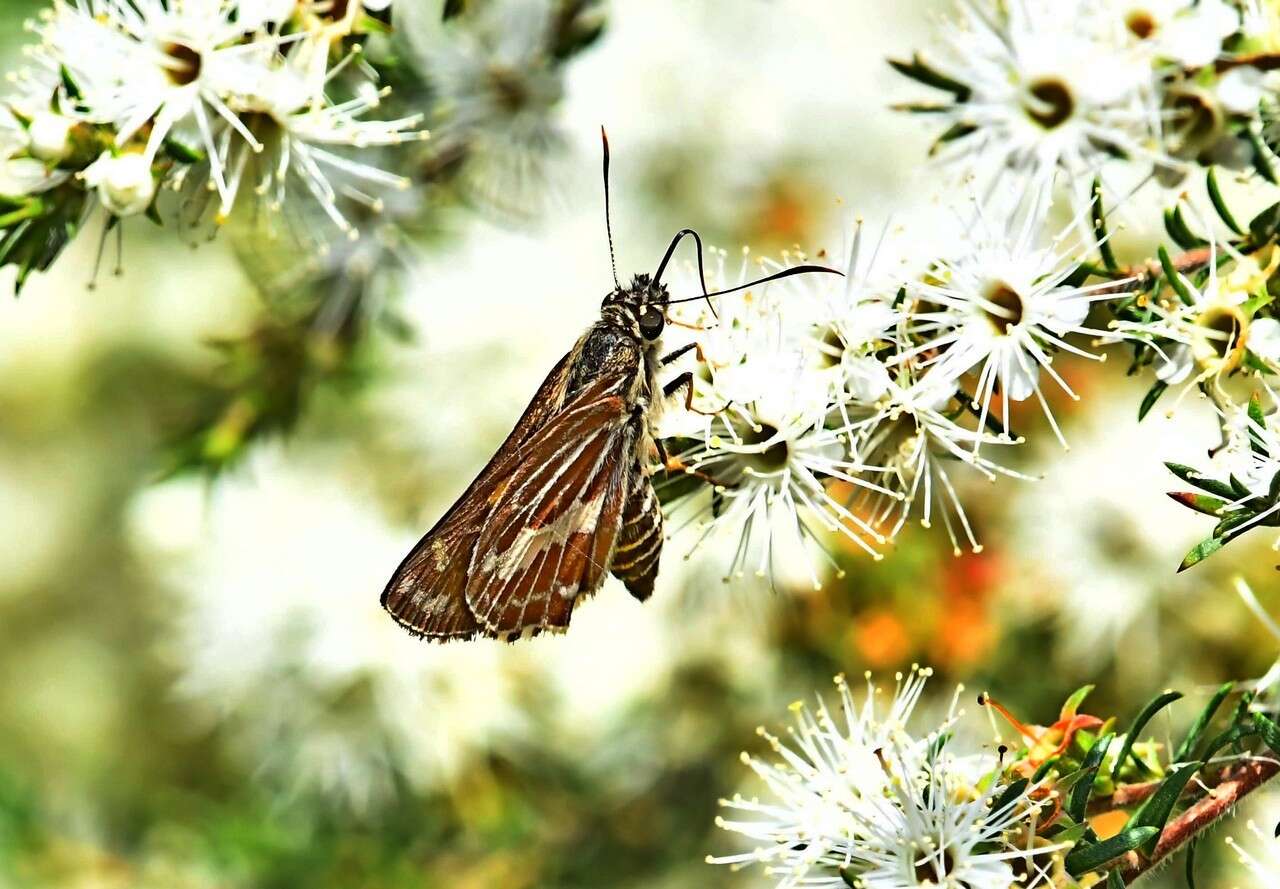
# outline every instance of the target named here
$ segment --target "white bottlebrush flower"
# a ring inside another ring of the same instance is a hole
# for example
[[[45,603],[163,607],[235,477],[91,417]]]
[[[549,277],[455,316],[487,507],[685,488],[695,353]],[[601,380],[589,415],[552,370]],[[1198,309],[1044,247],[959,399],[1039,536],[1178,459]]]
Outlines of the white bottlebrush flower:
[[[688,469],[716,483],[710,498],[694,498],[693,518],[706,538],[721,531],[737,540],[729,575],[739,575],[752,564],[757,575],[773,577],[777,545],[799,544],[802,550],[834,533],[879,559],[876,547],[888,538],[844,504],[848,489],[865,488],[883,497],[898,496],[868,478],[868,469],[851,449],[841,409],[849,387],[866,386],[846,352],[856,356],[894,316],[893,310],[879,311],[858,295],[847,293],[841,277],[815,274],[752,288],[721,300],[714,315],[702,303],[693,303],[698,382],[695,409],[718,412],[709,420],[675,411],[670,433],[695,442],[675,455]],[[745,250],[739,267],[730,271],[724,251],[712,250],[707,285],[716,291],[776,272],[805,260],[800,254],[785,254],[782,261],[751,260]],[[699,278],[687,266],[678,292],[698,292]],[[811,569],[810,580],[816,587],[820,582]]]
[[[930,671],[914,671],[905,679],[901,676],[887,716],[878,715],[874,701],[879,691],[869,686],[863,706],[857,706],[843,680],[838,677],[843,717],[837,721],[820,701],[815,715],[799,704],[793,706],[797,725],[783,741],[761,730],[779,761],[771,763],[743,754],[743,760],[765,785],[766,798],[736,796],[721,803],[736,816],[716,819],[718,826],[744,836],[758,845],[749,852],[709,858],[709,862],[734,866],[762,865],[779,888],[864,886],[871,889],[935,886],[951,889],[1007,889],[1015,880],[1014,863],[1018,864],[1027,887],[1048,885],[1048,867],[1057,848],[1036,843],[1034,827],[1040,809],[1027,790],[994,811],[993,804],[1005,787],[998,779],[980,791],[978,782],[999,773],[996,756],[955,758],[940,741],[955,718],[924,737],[912,735],[906,727]]]
[[[566,145],[553,113],[563,94],[563,82],[553,59],[551,43],[556,11],[550,0],[494,0],[415,40],[417,63],[436,96],[429,122],[435,134],[436,154],[443,162],[462,161],[461,184],[476,201],[502,212],[523,216],[543,197],[548,182],[556,178],[554,162]]]
[[[995,803],[1004,786],[998,784],[983,793],[962,778],[973,764],[952,770],[950,758],[945,752],[921,763],[919,774],[894,783],[891,796],[874,798],[864,816],[863,835],[848,850],[855,885],[870,889],[903,889],[907,887],[938,887],[942,889],[1007,889],[1012,886],[1047,887],[1053,885],[1053,865],[1062,848],[1036,842],[1035,826],[1039,810],[1028,789],[995,809]],[[998,757],[986,757],[988,774],[999,770]],[[899,761],[910,762],[910,757],[895,749]]]
[[[1078,396],[1052,366],[1055,352],[1064,351],[1087,358],[1099,358],[1068,340],[1073,336],[1107,338],[1109,332],[1084,326],[1092,302],[1117,298],[1116,282],[1080,286],[1069,283],[1083,251],[1073,223],[1051,240],[1044,233],[1046,207],[1034,204],[1024,213],[1012,213],[1004,220],[992,220],[990,212],[977,211],[967,246],[957,257],[940,260],[930,273],[910,287],[921,308],[912,315],[908,326],[916,344],[900,353],[897,360],[916,359],[919,367],[935,366],[933,372],[958,380],[977,370],[969,396],[984,426],[996,395],[1003,397],[998,419],[1005,432],[1009,433],[1009,404],[1035,396],[1059,441],[1067,444],[1042,392],[1042,373],[1074,399]]]
[[[113,126],[121,147],[146,131],[145,158],[153,161],[166,141],[179,125],[191,125],[209,162],[211,179],[225,200],[228,188],[222,165],[218,162],[221,134],[257,144],[241,119],[226,104],[232,87],[254,77],[243,69],[251,65],[258,47],[241,41],[248,36],[243,25],[234,20],[234,6],[226,0],[136,0],[75,0],[75,4],[61,0],[41,30],[47,65],[68,70],[78,95],[69,99],[88,119]]]
[[[1206,279],[1199,285],[1180,272],[1178,277],[1183,293],[1170,289],[1158,295],[1144,306],[1153,314],[1149,322],[1120,321],[1113,324],[1116,330],[1148,342],[1158,355],[1157,379],[1172,385],[1190,380],[1192,384],[1219,380],[1241,367],[1248,349],[1265,362],[1273,362],[1277,356],[1275,327],[1264,319],[1254,321],[1249,306],[1253,298],[1266,293],[1266,283],[1280,265],[1280,250],[1273,249],[1269,255],[1242,256],[1227,246],[1214,243],[1211,247]],[[1232,252],[1232,263],[1228,271],[1218,269],[1217,252],[1220,248]],[[1255,338],[1254,323],[1260,325]]]
[[[1107,30],[1089,26],[1096,21],[1092,0],[972,0],[963,4],[960,19],[946,28],[946,45],[922,57],[931,67],[968,89],[968,95],[940,109],[937,114],[954,136],[938,149],[943,160],[991,171],[992,179],[1010,174],[1035,190],[1048,186],[1059,168],[1075,180],[1085,179],[1116,152],[1135,157],[1149,154],[1159,120],[1151,64],[1142,53],[1117,41]]]
[[[1003,467],[980,452],[984,446],[1016,444],[1013,439],[963,427],[945,411],[955,396],[955,381],[934,372],[915,382],[909,374],[899,372],[897,378],[885,376],[885,389],[852,410],[862,414],[847,427],[854,440],[854,450],[879,471],[871,477],[890,494],[886,496],[867,487],[854,503],[854,508],[891,538],[896,536],[917,507],[924,527],[930,527],[935,514],[940,514],[957,555],[960,551],[960,535],[975,552],[980,550],[951,474],[956,466],[966,465],[993,482],[998,475],[1027,479],[1022,475]]]
[[[1172,62],[1187,68],[1199,68],[1209,64],[1222,53],[1223,42],[1241,28],[1241,16],[1237,7],[1223,0],[1102,0],[1098,13],[1111,17],[1122,26],[1131,41],[1157,61]]]
[[[1203,475],[1208,478],[1223,480],[1235,479],[1247,492],[1224,508],[1226,512],[1255,499],[1267,502],[1272,498],[1270,493],[1280,471],[1280,425],[1274,412],[1260,420],[1251,415],[1250,406],[1237,404],[1223,419],[1224,444],[1213,455]],[[1280,502],[1259,512],[1245,523],[1232,529],[1232,534],[1240,533],[1270,518],[1280,511]],[[1276,539],[1275,547],[1280,550],[1280,539]]]
[[[359,496],[360,472],[345,472],[341,461],[270,450],[256,453],[243,476],[225,479],[211,493],[197,480],[172,482],[143,494],[132,509],[132,538],[174,594],[175,636],[171,654],[181,675],[177,694],[195,710],[223,728],[233,750],[266,779],[287,790],[319,794],[359,811],[383,803],[403,781],[420,790],[432,789],[467,767],[472,758],[514,728],[519,718],[500,645],[430,646],[408,636],[380,608],[378,594],[390,569],[412,543],[411,532],[394,530],[371,501]]]
[[[255,145],[225,140],[220,164],[228,173],[221,214],[228,215],[247,177],[252,182],[254,191],[273,210],[283,209],[291,183],[298,183],[340,230],[356,236],[338,201],[343,197],[377,210],[380,198],[366,193],[363,188],[407,190],[409,180],[387,172],[372,163],[338,152],[341,147],[365,150],[425,138],[427,134],[419,129],[421,114],[393,120],[368,120],[365,115],[377,108],[387,92],[365,82],[351,100],[335,104],[327,101],[323,90],[336,69],[328,69],[329,43],[322,38],[307,38],[291,48],[288,56],[265,62],[252,81],[244,83],[231,105],[254,123]]]
[[[868,468],[849,452],[848,436],[808,415],[761,413],[754,405],[734,405],[714,418],[704,438],[676,458],[691,471],[714,480],[715,488],[709,499],[697,498],[692,517],[704,537],[727,533],[738,540],[729,574],[738,576],[753,562],[756,576],[773,578],[776,548],[779,538],[821,548],[826,535],[840,535],[878,560],[881,556],[876,549],[887,537],[842,502],[846,498],[832,487],[837,483],[867,488],[882,496],[896,495],[865,477]],[[806,385],[795,377],[777,377],[778,394],[795,389],[822,387],[822,381]],[[821,587],[817,573],[810,573],[815,589]]]
[[[144,154],[133,152],[118,155],[106,151],[99,159],[84,170],[80,175],[87,186],[96,189],[103,206],[112,214],[118,217],[126,217],[143,213],[151,206],[156,194],[156,184],[150,160]]]
[[[842,851],[846,843],[855,839],[859,821],[856,813],[867,805],[868,798],[883,793],[891,778],[878,754],[897,733],[904,732],[932,671],[914,669],[906,676],[898,675],[896,689],[885,710],[881,712],[883,693],[867,679],[867,692],[859,705],[842,675],[835,678],[840,697],[840,713],[834,717],[820,697],[815,713],[799,702],[791,707],[797,727],[788,729],[786,744],[762,728],[758,731],[781,761],[771,763],[744,753],[742,759],[761,780],[769,792],[768,800],[738,795],[720,804],[734,813],[732,818],[717,818],[717,825],[761,844],[747,853],[708,858],[709,863],[735,865],[764,864],[772,874],[782,877],[779,888],[801,885],[842,885],[837,869],[844,863]]]

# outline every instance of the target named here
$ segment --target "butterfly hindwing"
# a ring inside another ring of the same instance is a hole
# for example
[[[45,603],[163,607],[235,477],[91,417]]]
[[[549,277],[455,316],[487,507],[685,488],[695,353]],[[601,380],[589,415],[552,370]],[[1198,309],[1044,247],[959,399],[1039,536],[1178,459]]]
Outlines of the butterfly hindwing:
[[[485,633],[508,638],[526,632],[564,629],[579,598],[595,592],[603,582],[621,525],[636,439],[642,420],[631,413],[623,391],[629,379],[625,373],[601,377],[578,393],[564,409],[522,447],[521,461],[495,491],[496,505],[474,549],[466,590],[466,603]]]
[[[521,457],[521,447],[549,422],[564,403],[572,361],[572,351],[550,373],[501,447],[464,494],[403,560],[385,589],[381,600],[384,607],[400,624],[415,634],[441,639],[466,639],[483,632],[464,600],[472,556],[481,533],[495,506],[494,492]]]

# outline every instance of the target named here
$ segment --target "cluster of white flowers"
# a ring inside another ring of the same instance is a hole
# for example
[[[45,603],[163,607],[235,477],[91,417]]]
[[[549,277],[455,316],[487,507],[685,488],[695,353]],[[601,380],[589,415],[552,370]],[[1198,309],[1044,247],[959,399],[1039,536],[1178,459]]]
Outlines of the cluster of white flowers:
[[[957,19],[947,23],[934,50],[920,53],[909,63],[895,63],[901,72],[950,94],[948,101],[907,106],[936,116],[945,126],[936,146],[940,158],[988,179],[1011,176],[1034,188],[1047,185],[1059,169],[1084,182],[1108,160],[1117,156],[1143,162],[1174,182],[1189,163],[1217,163],[1246,168],[1262,151],[1260,106],[1269,89],[1266,64],[1253,62],[1280,34],[1270,3],[1233,0],[964,0]]]
[[[868,889],[921,886],[1003,889],[1015,884],[1029,888],[1049,885],[1062,848],[1037,837],[1037,825],[1043,804],[1030,784],[1010,789],[1004,781],[1002,760],[995,751],[956,756],[946,743],[958,714],[954,712],[940,729],[923,736],[912,735],[907,726],[931,671],[915,669],[908,676],[898,675],[894,695],[884,709],[882,692],[867,679],[866,697],[859,705],[844,679],[837,676],[841,713],[834,716],[820,699],[815,713],[800,703],[793,705],[795,724],[784,741],[760,729],[777,760],[771,763],[744,753],[743,759],[762,783],[766,798],[737,796],[721,802],[735,817],[717,819],[718,826],[746,837],[756,846],[742,853],[708,858],[708,862],[736,866],[762,865],[781,889],[800,886],[861,887]]]
[[[1275,850],[1276,840],[1264,833],[1254,821],[1250,820],[1246,825],[1254,844],[1248,848],[1233,838],[1228,837],[1225,842],[1236,854],[1240,862],[1253,881],[1252,885],[1257,889],[1280,889],[1280,857]]]
[[[361,61],[361,36],[381,23],[372,15],[386,13],[390,0],[252,0],[59,0],[31,24],[40,41],[29,49],[29,67],[9,78],[16,91],[7,101],[15,117],[4,130],[3,198],[12,203],[69,180],[95,191],[104,207],[117,218],[152,211],[162,186],[216,195],[218,219],[225,219],[245,192],[270,209],[280,209],[292,187],[316,200],[338,228],[350,232],[343,201],[374,202],[369,190],[407,186],[406,182],[341,149],[367,149],[424,137],[418,116],[386,121],[366,119],[386,95],[372,68]]]
[[[967,471],[993,481],[1000,476],[1027,478],[992,457],[1024,442],[1010,427],[1010,403],[1036,399],[1063,445],[1043,390],[1047,384],[1075,396],[1052,364],[1061,352],[1090,357],[1089,340],[1110,335],[1084,323],[1093,301],[1117,298],[1117,283],[1083,285],[1076,280],[1080,251],[1075,226],[1054,237],[1047,230],[1045,203],[1038,200],[1025,210],[977,212],[966,247],[917,274],[888,275],[876,270],[883,242],[867,257],[860,224],[848,249],[845,276],[802,275],[721,301],[718,317],[704,307],[688,320],[697,349],[691,363],[698,375],[693,406],[711,417],[671,411],[667,445],[678,466],[714,483],[712,492],[676,508],[707,532],[727,525],[740,540],[731,570],[738,574],[751,563],[759,575],[771,574],[776,534],[824,544],[831,532],[877,558],[913,513],[928,527],[940,516],[958,554],[963,546],[981,549],[961,502],[956,475]],[[756,270],[773,271],[805,259],[797,254],[752,264],[746,254],[736,271],[721,251],[710,264],[714,286],[735,285]]]

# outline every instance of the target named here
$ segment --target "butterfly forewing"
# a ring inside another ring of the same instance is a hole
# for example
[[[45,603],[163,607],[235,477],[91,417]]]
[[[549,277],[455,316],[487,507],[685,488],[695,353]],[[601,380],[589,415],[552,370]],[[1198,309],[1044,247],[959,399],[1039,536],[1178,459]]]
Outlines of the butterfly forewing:
[[[424,536],[403,561],[382,593],[382,605],[402,626],[416,634],[438,639],[469,638],[482,631],[464,600],[472,557],[481,533],[495,507],[495,494],[521,458],[522,448],[560,409],[565,399],[572,353],[566,355],[547,377],[506,440],[472,484],[440,521]]]
[[[589,384],[527,444],[523,460],[515,467],[500,493],[500,501],[476,544],[466,591],[467,605],[488,634],[502,636],[566,627],[578,597],[595,592],[604,579],[619,530],[628,485],[630,461],[639,421],[631,415],[623,391],[628,380],[624,375],[609,375]]]

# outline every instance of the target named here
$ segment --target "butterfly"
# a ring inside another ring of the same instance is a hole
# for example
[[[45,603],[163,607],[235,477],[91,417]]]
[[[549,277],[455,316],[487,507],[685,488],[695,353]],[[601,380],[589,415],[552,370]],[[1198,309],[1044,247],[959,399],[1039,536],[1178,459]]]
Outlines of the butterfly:
[[[614,289],[603,299],[600,318],[584,333],[544,380],[507,439],[464,493],[400,564],[382,594],[382,605],[399,624],[415,635],[442,641],[489,637],[509,641],[567,629],[575,605],[596,592],[612,573],[638,601],[646,601],[653,591],[664,540],[662,511],[651,479],[654,463],[669,464],[653,428],[662,405],[683,389],[686,409],[692,409],[693,374],[685,371],[662,387],[658,372],[694,348],[692,344],[663,355],[662,341],[669,307],[681,302],[710,298],[794,275],[835,271],[819,266],[794,266],[742,286],[708,294],[699,235],[686,228],[674,237],[653,275],[637,274],[628,286],[619,285],[614,263]],[[687,235],[696,241],[702,294],[688,299],[672,299],[661,279],[673,254]],[[602,128],[606,222],[612,261],[613,249],[609,201],[609,145]]]

